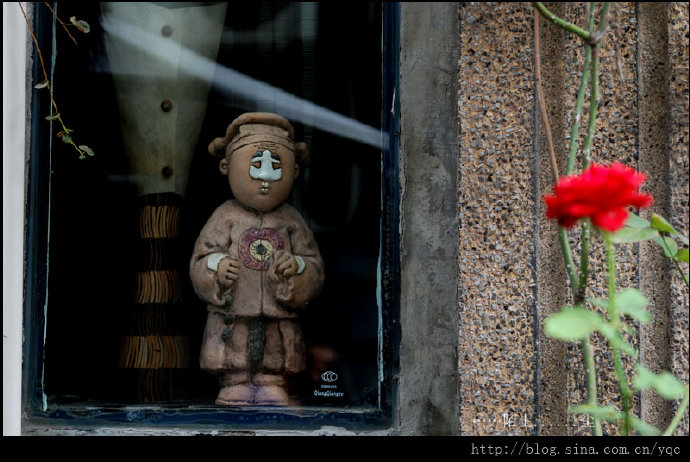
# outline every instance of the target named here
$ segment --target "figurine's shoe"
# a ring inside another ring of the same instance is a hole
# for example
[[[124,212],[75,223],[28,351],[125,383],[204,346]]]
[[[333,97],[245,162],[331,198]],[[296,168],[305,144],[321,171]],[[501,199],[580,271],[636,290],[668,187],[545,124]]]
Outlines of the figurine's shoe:
[[[258,386],[254,398],[254,402],[256,405],[269,406],[287,406],[289,402],[289,398],[287,393],[282,387],[275,385]]]
[[[216,405],[230,406],[251,405],[253,398],[253,391],[251,385],[247,384],[239,384],[237,385],[233,385],[222,388],[219,393],[216,400]]]

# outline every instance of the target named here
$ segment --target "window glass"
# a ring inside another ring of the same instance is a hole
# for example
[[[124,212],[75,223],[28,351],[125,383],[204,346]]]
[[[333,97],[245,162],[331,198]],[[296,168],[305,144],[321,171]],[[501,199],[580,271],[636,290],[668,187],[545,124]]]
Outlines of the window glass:
[[[386,211],[396,200],[390,182],[381,170],[392,161],[387,132],[390,117],[382,106],[383,95],[391,95],[383,50],[385,9],[378,3],[299,3],[233,2],[225,3],[104,3],[62,4],[55,10],[60,19],[75,17],[91,24],[89,35],[70,30],[77,44],[54,22],[52,88],[63,119],[76,145],[88,145],[95,154],[81,160],[74,146],[60,141],[58,124],[41,121],[33,131],[44,141],[34,143],[39,157],[34,160],[33,212],[48,219],[32,228],[31,241],[46,269],[32,268],[29,276],[46,299],[29,299],[34,365],[31,405],[44,411],[87,405],[175,404],[217,409],[219,391],[239,380],[202,369],[209,319],[207,303],[199,297],[189,273],[197,239],[215,210],[236,197],[220,167],[221,159],[208,153],[209,142],[225,135],[228,125],[243,113],[270,112],[287,118],[294,129],[294,141],[304,141],[309,149],[286,201],[302,218],[315,239],[323,264],[323,284],[297,318],[298,329],[264,319],[257,324],[238,315],[213,331],[214,342],[231,342],[248,332],[247,355],[252,343],[261,343],[259,357],[266,358],[276,350],[284,370],[292,353],[287,338],[304,337],[304,364],[287,377],[288,407],[379,410],[387,404],[392,350],[388,327],[395,312],[393,288],[396,229]],[[290,224],[289,237],[255,231],[236,260],[261,266],[262,252],[297,247],[290,239],[303,230]],[[255,158],[251,169],[278,171],[275,158]],[[46,92],[35,90],[44,103],[33,110],[45,111]],[[36,6],[43,24],[53,17]],[[272,383],[252,380],[253,390]],[[255,391],[247,406],[258,405]],[[274,207],[260,218],[270,220]]]

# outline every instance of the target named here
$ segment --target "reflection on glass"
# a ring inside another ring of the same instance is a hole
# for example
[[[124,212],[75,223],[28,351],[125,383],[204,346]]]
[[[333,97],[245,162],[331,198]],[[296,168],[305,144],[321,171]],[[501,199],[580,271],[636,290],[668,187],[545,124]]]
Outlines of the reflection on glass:
[[[303,318],[307,368],[295,381],[302,407],[367,408],[378,406],[379,307],[377,297],[381,210],[381,152],[388,135],[381,131],[382,105],[381,4],[307,3],[231,2],[187,9],[152,3],[148,15],[120,16],[120,4],[88,5],[65,4],[60,15],[83,18],[93,25],[91,36],[76,47],[58,41],[54,88],[92,110],[75,111],[70,120],[77,130],[97,140],[89,143],[99,155],[89,164],[77,164],[55,146],[51,207],[50,322],[47,330],[45,386],[52,401],[91,400],[119,403],[135,401],[122,378],[120,340],[131,328],[132,318],[125,308],[136,298],[137,287],[154,287],[168,276],[152,247],[167,247],[161,228],[144,240],[137,236],[142,220],[134,212],[141,194],[175,192],[182,215],[174,242],[180,250],[173,263],[188,262],[197,235],[214,209],[231,197],[226,180],[205,148],[241,112],[275,112],[294,122],[295,138],[305,141],[311,150],[288,200],[304,216],[320,247],[327,277],[322,291]],[[188,338],[189,363],[172,394],[177,401],[214,405],[218,384],[199,369],[199,347],[205,320],[205,307],[196,298],[185,272],[180,272],[180,316],[164,329],[167,336],[182,333]],[[152,299],[144,301],[152,315],[141,321],[146,328],[157,321],[153,313],[166,304]],[[191,33],[201,21],[211,20],[204,34]],[[175,13],[184,12],[181,23],[171,19]],[[143,267],[152,274],[137,281]],[[149,209],[151,220],[161,209]],[[79,291],[73,290],[77,274]]]

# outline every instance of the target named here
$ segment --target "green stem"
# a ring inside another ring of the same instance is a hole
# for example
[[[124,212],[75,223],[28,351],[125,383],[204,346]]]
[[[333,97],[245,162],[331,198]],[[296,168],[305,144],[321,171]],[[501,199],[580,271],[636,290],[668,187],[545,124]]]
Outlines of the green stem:
[[[587,219],[582,221],[581,228],[581,241],[580,264],[579,298],[576,302],[576,304],[580,304],[584,302],[586,288],[588,276],[588,270],[590,246],[591,234],[591,226],[589,220]]]
[[[542,16],[543,16],[557,26],[562,28],[586,40],[590,39],[590,33],[581,28],[562,19],[558,17],[552,13],[540,2],[534,2],[535,6]]]
[[[672,262],[673,261],[676,268],[681,275],[685,283],[690,287],[690,282],[688,279],[688,274],[684,273],[679,263],[678,259],[674,256],[671,257]],[[672,253],[666,242],[666,239],[664,235],[661,235],[660,241],[664,249],[665,255],[671,255]]]
[[[588,339],[583,341],[582,347],[585,370],[587,380],[588,398],[588,404],[595,406],[597,405],[597,394],[596,373],[593,349],[590,340]],[[601,420],[595,416],[592,426],[592,434],[595,436],[601,436],[602,434]]]
[[[580,125],[580,120],[582,112],[587,85],[589,81],[591,66],[591,46],[585,46],[585,55],[581,80],[580,81],[576,99],[576,105],[572,117],[572,124],[570,134],[569,154],[566,169],[566,176],[572,174],[574,170],[578,144],[577,142]],[[594,26],[594,17],[590,11],[588,22],[589,31],[592,31]]]
[[[598,108],[599,88],[599,44],[593,46],[589,45],[585,45],[591,50],[592,62],[592,88],[590,98],[590,103],[588,129],[584,142],[583,148],[582,165],[583,170],[587,169],[591,163],[591,147],[594,134]]]
[[[668,428],[664,431],[663,436],[670,436],[673,434],[680,423],[688,407],[690,399],[690,393],[686,386],[686,392],[682,402],[677,410],[676,414],[673,419]]]
[[[614,245],[608,233],[604,231],[602,234],[605,242],[608,272],[608,309],[611,326],[618,330],[620,319],[616,305],[616,267]],[[624,418],[622,434],[626,436],[630,434],[632,418],[630,411],[630,400],[631,394],[626,375],[624,371],[619,348],[615,345],[611,345],[615,371],[618,379],[621,394],[622,408],[624,414]]]
[[[579,285],[579,280],[569,243],[567,231],[564,227],[559,227],[558,232],[558,236],[561,249],[564,258],[565,268],[568,275],[572,292],[575,299],[579,298],[581,289]]]
[[[585,48],[585,60],[582,80],[581,80],[576,103],[576,110],[573,121],[573,129],[571,132],[571,143],[568,163],[571,170],[574,169],[577,147],[577,142],[576,138],[579,131],[579,121],[583,106],[586,87],[592,65],[592,49],[588,44]],[[584,220],[581,226],[580,278],[579,286],[581,291],[579,293],[580,297],[577,302],[582,303],[586,294],[586,290],[588,275],[590,242],[591,236],[591,226],[589,220]],[[595,4],[587,8],[588,26],[588,31],[591,33],[594,29],[594,16],[593,11]],[[591,148],[591,135],[587,154],[583,154],[583,168],[587,167],[590,163],[585,159],[591,158],[589,151]],[[593,79],[593,85],[596,80],[597,88],[599,79],[597,66]],[[590,134],[593,130],[595,123],[590,120]],[[590,119],[593,118],[590,111]],[[595,113],[594,121],[597,118]],[[577,105],[580,106],[578,110]]]
[[[591,50],[592,67],[591,71],[592,75],[592,88],[590,98],[590,105],[588,127],[588,131],[584,143],[583,149],[582,166],[583,170],[589,167],[591,160],[591,147],[594,134],[597,114],[600,89],[599,88],[599,57],[600,41],[594,44],[588,44],[585,46]],[[600,38],[604,34],[608,23],[607,19],[610,2],[605,2],[602,7],[602,19],[597,30],[597,34]]]

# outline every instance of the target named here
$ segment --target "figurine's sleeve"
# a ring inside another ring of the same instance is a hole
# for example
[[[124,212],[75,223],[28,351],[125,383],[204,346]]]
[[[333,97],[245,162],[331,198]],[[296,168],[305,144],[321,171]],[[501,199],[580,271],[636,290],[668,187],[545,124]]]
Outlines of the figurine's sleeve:
[[[305,306],[318,295],[322,288],[324,280],[324,263],[317,244],[312,232],[298,212],[294,211],[294,227],[290,227],[289,234],[293,255],[300,260],[300,273],[287,278],[280,277],[274,273],[272,279],[275,291],[275,298],[280,304],[293,308],[299,308]]]
[[[225,306],[232,303],[233,289],[222,287],[219,283],[216,272],[218,265],[223,258],[230,256],[230,233],[232,226],[232,221],[225,207],[221,205],[211,216],[201,231],[196,241],[190,262],[190,278],[196,294],[199,298],[208,303],[217,306]]]

